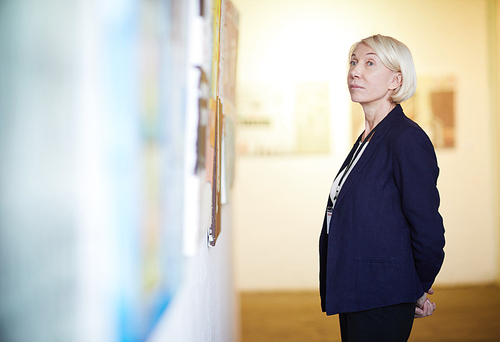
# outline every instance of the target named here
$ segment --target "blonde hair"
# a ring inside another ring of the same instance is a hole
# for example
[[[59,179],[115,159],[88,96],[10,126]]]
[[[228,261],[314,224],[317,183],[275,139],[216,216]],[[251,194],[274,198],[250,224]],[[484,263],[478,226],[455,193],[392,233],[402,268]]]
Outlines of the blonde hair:
[[[406,101],[415,94],[417,84],[416,73],[411,53],[407,46],[394,38],[378,34],[363,39],[352,45],[349,54],[349,61],[354,51],[358,45],[363,43],[371,48],[377,55],[385,66],[392,71],[401,73],[402,77],[401,85],[393,91],[391,98],[392,102],[399,103]]]

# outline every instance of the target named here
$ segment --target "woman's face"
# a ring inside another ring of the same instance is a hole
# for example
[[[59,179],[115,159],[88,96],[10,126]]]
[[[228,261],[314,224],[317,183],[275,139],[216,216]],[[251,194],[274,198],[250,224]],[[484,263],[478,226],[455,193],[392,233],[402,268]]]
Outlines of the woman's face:
[[[352,101],[365,105],[371,105],[388,101],[391,102],[390,96],[393,90],[397,88],[401,82],[401,74],[390,70],[382,63],[380,59],[368,45],[361,43],[354,49],[350,62],[350,68],[348,74],[348,86]]]

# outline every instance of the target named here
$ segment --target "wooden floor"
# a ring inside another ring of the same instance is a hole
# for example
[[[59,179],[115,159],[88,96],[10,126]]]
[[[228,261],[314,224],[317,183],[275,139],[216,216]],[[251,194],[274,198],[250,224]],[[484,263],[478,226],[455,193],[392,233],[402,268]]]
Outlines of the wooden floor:
[[[276,341],[299,342],[340,341],[338,322],[338,316],[327,316],[321,313],[318,292],[245,292],[241,294],[241,318],[242,342],[272,342]],[[494,286],[454,288],[435,288],[435,294],[431,296],[431,300],[437,303],[437,309],[432,316],[415,320],[414,327],[409,341],[416,342],[485,342],[500,341],[500,287]]]

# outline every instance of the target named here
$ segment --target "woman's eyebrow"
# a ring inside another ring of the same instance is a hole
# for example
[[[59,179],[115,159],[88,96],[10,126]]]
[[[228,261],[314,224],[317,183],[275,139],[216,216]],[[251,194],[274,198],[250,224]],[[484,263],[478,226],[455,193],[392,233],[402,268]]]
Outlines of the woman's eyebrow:
[[[377,56],[378,55],[374,52],[368,52],[370,53],[366,53],[366,56],[371,55]],[[357,56],[353,53],[351,56],[352,57],[350,58],[355,57]]]

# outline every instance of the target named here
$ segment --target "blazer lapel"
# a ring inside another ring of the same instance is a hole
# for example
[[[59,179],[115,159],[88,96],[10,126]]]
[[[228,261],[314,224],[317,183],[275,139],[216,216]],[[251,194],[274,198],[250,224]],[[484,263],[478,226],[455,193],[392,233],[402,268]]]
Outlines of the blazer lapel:
[[[349,175],[342,186],[341,190],[337,199],[336,206],[337,206],[347,192],[348,192],[351,185],[355,180],[358,175],[365,165],[368,160],[373,153],[375,149],[378,144],[378,138],[372,138],[369,142],[364,151],[360,157],[358,161],[354,166]]]
[[[337,199],[336,207],[349,190],[350,187],[375,150],[380,140],[390,126],[396,116],[403,113],[401,106],[398,104],[382,121],[377,128],[372,137],[358,161],[354,166],[352,170],[342,186],[342,188]],[[340,169],[343,170],[351,159],[361,139],[361,134],[355,143],[348,157]]]
[[[360,141],[363,134],[363,132],[358,138],[354,144],[352,148],[347,157],[343,163],[340,169],[334,179],[338,177],[342,171],[342,170],[346,168],[349,162],[353,157],[356,150],[356,148],[359,144]]]

